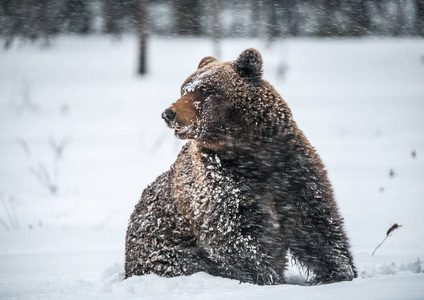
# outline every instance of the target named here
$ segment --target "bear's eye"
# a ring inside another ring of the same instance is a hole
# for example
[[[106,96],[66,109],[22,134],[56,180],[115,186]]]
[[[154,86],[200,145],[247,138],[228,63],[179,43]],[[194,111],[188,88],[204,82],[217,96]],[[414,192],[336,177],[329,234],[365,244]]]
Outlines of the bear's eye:
[[[212,91],[211,90],[204,87],[202,87],[198,89],[198,92],[201,97],[205,97],[205,98],[212,94]]]

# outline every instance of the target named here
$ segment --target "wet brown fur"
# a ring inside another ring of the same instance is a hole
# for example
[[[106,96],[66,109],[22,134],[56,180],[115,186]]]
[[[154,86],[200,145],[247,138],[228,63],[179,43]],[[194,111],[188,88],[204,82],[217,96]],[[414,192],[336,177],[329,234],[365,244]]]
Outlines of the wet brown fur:
[[[357,276],[349,244],[326,171],[319,156],[296,124],[286,103],[272,86],[262,78],[262,59],[258,51],[248,48],[235,61],[222,63],[212,57],[206,57],[200,61],[197,71],[187,78],[181,89],[181,98],[171,105],[170,110],[175,113],[175,118],[167,121],[168,126],[175,129],[178,138],[190,140],[183,148],[171,168],[146,189],[131,218],[127,233],[126,246],[126,277],[151,273],[167,276],[187,275],[201,271],[216,275],[258,284],[283,284],[288,250],[290,250],[295,260],[313,274],[310,282],[314,284],[351,280]],[[192,126],[190,131],[179,135],[177,131],[186,126]]]

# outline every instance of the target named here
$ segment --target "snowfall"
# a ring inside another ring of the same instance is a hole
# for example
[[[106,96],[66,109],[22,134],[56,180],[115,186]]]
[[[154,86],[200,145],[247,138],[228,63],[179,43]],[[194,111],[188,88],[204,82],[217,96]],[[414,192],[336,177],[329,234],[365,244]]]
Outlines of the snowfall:
[[[160,117],[162,111],[179,98],[180,85],[196,68],[201,58],[212,54],[213,45],[209,39],[170,39],[153,37],[148,42],[148,76],[137,76],[137,38],[129,36],[116,39],[98,36],[57,38],[48,46],[17,42],[9,51],[0,51],[0,299],[327,299],[424,299],[424,39],[284,39],[271,42],[247,39],[222,40],[220,60],[234,60],[243,49],[254,47],[261,51],[264,61],[265,77],[278,91],[288,103],[299,126],[317,150],[327,167],[350,241],[359,277],[351,281],[318,286],[305,285],[305,272],[291,265],[286,272],[288,284],[277,286],[258,286],[200,273],[190,276],[171,278],[148,275],[123,279],[125,233],[129,217],[144,188],[172,164],[184,142],[175,138]],[[387,230],[394,224],[402,225],[386,238]],[[385,237],[384,243],[372,254]]]

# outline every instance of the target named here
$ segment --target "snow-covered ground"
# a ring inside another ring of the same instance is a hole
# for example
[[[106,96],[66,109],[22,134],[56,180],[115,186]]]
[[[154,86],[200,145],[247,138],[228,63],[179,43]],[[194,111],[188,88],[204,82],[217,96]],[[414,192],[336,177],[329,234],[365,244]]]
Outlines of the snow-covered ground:
[[[201,57],[212,54],[211,41],[194,39],[151,39],[149,47],[149,75],[143,78],[136,77],[137,40],[129,36],[117,41],[102,37],[67,37],[57,39],[49,49],[35,45],[17,46],[6,52],[0,52],[0,299],[342,299],[424,299],[424,101],[424,40],[406,39],[367,39],[337,40],[290,39],[269,45],[257,40],[227,40],[222,43],[222,60],[234,60],[244,48],[255,47],[261,51],[265,62],[265,76],[287,101],[299,126],[317,149],[328,169],[351,242],[359,276],[355,281],[312,287],[302,285],[302,277],[294,267],[287,271],[289,285],[261,287],[203,274],[169,279],[150,275],[122,280],[125,230],[129,216],[144,187],[170,166],[182,145],[160,119],[160,113],[179,97],[180,84],[194,71]],[[394,223],[401,225],[372,256],[373,251]]]

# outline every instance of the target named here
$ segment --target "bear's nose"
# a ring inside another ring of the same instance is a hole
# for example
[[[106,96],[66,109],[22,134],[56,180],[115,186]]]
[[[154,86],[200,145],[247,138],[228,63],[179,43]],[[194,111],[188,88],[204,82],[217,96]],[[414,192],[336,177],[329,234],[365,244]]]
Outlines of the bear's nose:
[[[176,115],[176,114],[177,113],[172,110],[168,108],[169,109],[167,109],[163,112],[161,116],[162,116],[163,119],[167,122],[172,122],[174,119]]]

